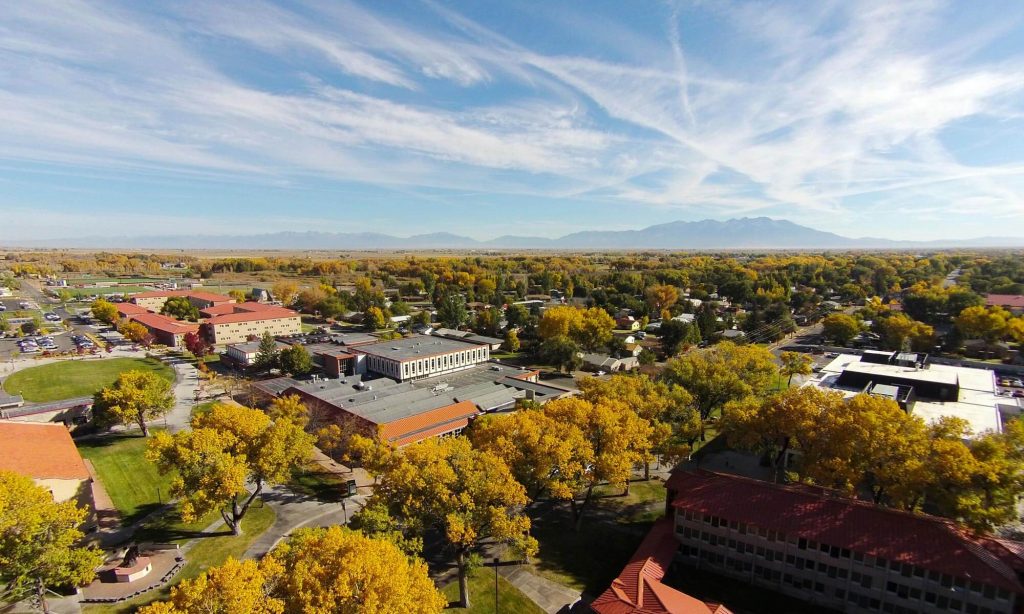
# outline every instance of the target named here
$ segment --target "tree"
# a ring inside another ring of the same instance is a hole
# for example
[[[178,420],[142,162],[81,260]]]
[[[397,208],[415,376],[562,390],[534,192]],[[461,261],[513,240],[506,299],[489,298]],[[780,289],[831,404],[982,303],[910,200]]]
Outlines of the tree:
[[[96,299],[91,305],[91,312],[95,318],[109,325],[113,325],[119,318],[119,313],[116,306],[112,303],[103,299]]]
[[[646,293],[647,300],[651,313],[658,314],[670,309],[678,301],[679,295],[678,289],[674,286],[670,285],[655,285],[647,288]]]
[[[568,374],[578,368],[582,364],[582,360],[579,354],[579,348],[573,340],[564,336],[557,336],[546,340],[540,346],[539,354],[544,361],[556,367],[560,371],[564,369]]]
[[[504,344],[506,351],[513,353],[518,352],[521,346],[517,331],[513,329],[507,332],[505,336],[505,340]]]
[[[699,333],[694,326],[681,321],[669,319],[662,322],[658,330],[658,334],[663,349],[667,356],[671,357],[677,354],[684,343],[687,343],[694,333],[698,335],[697,339],[699,340]]]
[[[510,327],[518,327],[525,326],[529,320],[530,316],[529,310],[524,305],[518,304],[513,304],[508,306],[506,313],[506,319]]]
[[[442,325],[448,328],[457,329],[463,325],[468,319],[468,314],[465,299],[459,294],[452,293],[445,296],[437,307],[437,316]]]
[[[313,363],[312,358],[304,346],[300,344],[296,344],[281,351],[279,355],[279,362],[281,369],[285,372],[294,376],[299,376],[307,374],[311,372],[313,368]]]
[[[730,401],[738,400],[752,394],[762,395],[771,387],[778,372],[773,355],[764,347],[753,345],[738,345],[726,341],[709,348],[691,352],[684,356],[670,360],[666,365],[663,377],[668,383],[681,386],[692,394],[702,419],[707,420],[715,409],[721,409]]]
[[[46,602],[46,591],[49,586],[83,586],[92,581],[95,575],[95,569],[103,563],[104,556],[101,550],[78,545],[84,535],[79,528],[86,518],[88,512],[70,500],[59,503],[53,501],[52,495],[48,489],[33,483],[32,479],[13,472],[0,470],[0,602],[16,602],[31,592],[44,611],[49,611]]]
[[[298,395],[292,394],[275,398],[268,407],[266,413],[274,420],[286,420],[302,426],[306,425],[310,419],[309,410]]]
[[[459,571],[460,600],[462,607],[469,607],[470,601],[467,580],[470,554],[485,541],[507,542],[516,550],[528,556],[537,551],[536,541],[528,535],[530,521],[520,510],[527,501],[525,490],[514,478],[509,468],[501,458],[489,452],[474,449],[464,437],[433,438],[408,446],[396,455],[396,462],[382,474],[375,496],[386,503],[391,511],[417,533],[429,528],[435,529],[455,552]]]
[[[493,306],[481,309],[477,314],[476,321],[473,328],[480,334],[493,336],[499,333],[501,314],[500,310]]]
[[[913,349],[919,351],[929,351],[933,349],[936,342],[934,330],[931,326],[917,321],[902,313],[892,313],[888,317],[880,318],[877,323],[877,329],[881,336],[883,344],[887,349],[896,350]]]
[[[344,315],[348,310],[349,306],[339,295],[327,295],[315,305],[315,310],[318,311],[323,318],[337,318]]]
[[[538,333],[542,341],[546,341],[558,337],[570,338],[572,333],[580,328],[582,321],[583,311],[574,307],[560,305],[547,308],[543,313],[538,324]]]
[[[276,340],[269,331],[265,331],[262,336],[254,362],[254,366],[257,370],[264,371],[269,370],[277,366],[279,357]]]
[[[983,339],[987,344],[992,344],[1001,339],[1007,332],[1007,323],[1011,316],[1009,312],[1000,307],[988,308],[980,306],[973,306],[965,309],[955,318],[954,325],[967,339]]]
[[[279,280],[272,285],[271,292],[272,296],[285,307],[291,306],[297,299],[299,292],[298,285],[294,282],[286,280]]]
[[[364,313],[364,323],[367,328],[371,330],[380,330],[387,327],[387,320],[382,309],[376,306],[369,306]]]
[[[570,502],[586,485],[585,477],[593,459],[593,451],[579,427],[567,422],[557,420],[538,407],[532,407],[510,414],[484,416],[474,422],[468,434],[475,448],[491,453],[505,460],[517,481],[524,487],[528,498],[534,502],[545,496]]]
[[[217,404],[209,413],[195,415],[191,421],[192,430],[171,434],[160,431],[149,444],[146,455],[163,474],[172,473],[171,496],[179,498],[182,518],[189,523],[218,508],[225,522],[236,536],[241,532],[240,522],[254,500],[261,495],[263,487],[286,482],[294,469],[304,466],[312,453],[313,437],[305,432],[301,426],[287,419],[272,420],[262,411],[238,405]],[[247,488],[248,482],[256,486],[251,493]]]
[[[690,455],[692,442],[699,436],[701,429],[701,418],[694,405],[692,396],[683,388],[655,381],[645,375],[636,376],[617,374],[605,380],[592,378],[579,381],[579,385],[583,398],[593,403],[614,402],[623,404],[651,425],[650,454],[643,459],[645,479],[650,479],[650,462],[657,457],[667,464],[674,464]]]
[[[196,332],[189,332],[184,335],[183,342],[188,351],[201,361],[207,355],[213,350],[213,346],[200,334]]]
[[[837,345],[844,346],[848,344],[861,330],[860,322],[855,318],[847,314],[838,313],[827,316],[823,321],[823,333],[825,337],[834,341]]]
[[[143,325],[137,322],[123,319],[117,327],[118,332],[122,334],[127,339],[135,343],[140,343],[144,341],[149,334],[149,330]]]
[[[188,297],[184,296],[174,296],[167,299],[161,309],[160,313],[181,320],[197,321],[200,315],[197,307],[193,305]]]
[[[130,370],[120,374],[112,386],[103,388],[94,395],[94,408],[98,421],[103,424],[137,424],[142,432],[143,436],[149,437],[148,423],[162,416],[174,406],[175,400],[170,382],[152,371]]]
[[[448,603],[434,585],[422,560],[411,558],[390,542],[339,526],[327,528],[299,529],[283,544],[259,561],[238,561],[232,558],[222,565],[211,569],[194,579],[186,579],[173,588],[170,601],[153,604],[140,609],[140,614],[208,614],[212,612],[270,614],[289,612],[358,612],[368,614],[439,614]]]
[[[796,375],[810,375],[812,371],[813,360],[809,355],[797,352],[783,351],[780,356],[781,367],[780,374],[787,377],[787,386],[792,385],[792,378]]]
[[[602,481],[628,490],[629,478],[634,466],[643,462],[651,450],[652,426],[623,403],[603,398],[593,402],[577,397],[552,400],[544,406],[544,412],[555,420],[578,428],[588,443],[593,460],[580,478],[583,490],[569,501],[575,526],[579,530],[585,510],[592,500],[593,490]]]
[[[246,302],[247,298],[244,292],[240,290],[236,289],[228,290],[228,296],[234,299],[237,303],[241,303]]]
[[[570,335],[582,347],[588,351],[593,351],[608,344],[612,338],[615,325],[614,319],[603,309],[596,307],[592,307],[582,311],[582,317],[575,330],[570,331]]]

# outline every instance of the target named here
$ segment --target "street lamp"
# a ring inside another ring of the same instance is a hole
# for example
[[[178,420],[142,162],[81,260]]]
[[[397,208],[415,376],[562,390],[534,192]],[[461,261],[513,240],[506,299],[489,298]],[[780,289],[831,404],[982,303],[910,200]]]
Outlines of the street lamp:
[[[498,556],[493,558],[495,577],[495,606],[494,610],[496,614],[497,614],[498,610],[498,570],[499,560]]]

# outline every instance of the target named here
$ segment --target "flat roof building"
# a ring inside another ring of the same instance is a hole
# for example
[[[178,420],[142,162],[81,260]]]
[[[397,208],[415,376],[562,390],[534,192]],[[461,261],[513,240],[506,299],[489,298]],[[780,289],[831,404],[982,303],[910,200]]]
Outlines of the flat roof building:
[[[932,423],[945,416],[962,418],[968,422],[974,435],[1002,431],[1002,417],[1000,405],[1009,401],[998,396],[995,375],[990,370],[930,363],[926,355],[911,353],[867,351],[862,355],[841,354],[824,367],[817,376],[806,384],[838,391],[849,397],[862,392],[884,394],[892,388],[903,409]]]
[[[412,335],[404,338],[367,345],[363,345],[353,348],[354,353],[365,355],[365,368],[369,371],[387,376],[399,381],[428,377],[459,371],[489,360],[490,352],[489,346],[441,337],[420,335]]]
[[[209,342],[217,345],[244,342],[253,337],[262,337],[266,332],[274,336],[287,336],[301,333],[301,318],[297,312],[280,307],[251,302],[247,303],[217,306],[213,309],[201,310],[212,314],[201,324],[204,335]]]

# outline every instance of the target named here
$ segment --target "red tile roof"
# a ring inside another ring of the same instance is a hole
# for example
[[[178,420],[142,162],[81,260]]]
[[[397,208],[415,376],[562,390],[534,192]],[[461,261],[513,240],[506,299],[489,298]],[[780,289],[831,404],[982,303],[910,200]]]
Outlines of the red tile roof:
[[[128,316],[129,319],[140,323],[151,329],[157,330],[171,334],[183,334],[191,332],[198,332],[200,324],[183,322],[167,316],[154,313],[146,312],[138,314],[132,314]]]
[[[986,300],[986,304],[990,306],[999,306],[1015,308],[1024,308],[1024,295],[987,294],[985,298]]]
[[[37,479],[89,479],[90,475],[66,427],[62,424],[44,423],[25,423],[2,421],[0,427],[0,470],[7,470]]]
[[[235,302],[235,299],[228,296],[197,290],[163,290],[161,291],[152,291],[139,293],[132,295],[132,298],[156,298],[186,296],[194,297],[202,300],[216,303],[229,302]]]
[[[267,306],[267,308],[255,311],[246,311],[213,316],[205,322],[214,325],[252,321],[268,320],[297,317],[299,314],[291,310],[274,306]]]
[[[986,583],[1019,593],[1024,590],[1014,570],[1024,566],[1019,552],[1024,551],[1024,544],[1017,545],[1021,550],[1015,552],[1002,543],[986,537],[971,536],[951,521],[931,516],[898,511],[847,498],[827,489],[795,485],[778,485],[742,477],[700,470],[690,471],[681,470],[674,473],[666,483],[668,489],[677,493],[673,505],[676,509],[692,511],[744,523],[868,555],[911,564],[930,570]]]
[[[679,546],[673,533],[673,519],[663,518],[657,521],[636,551],[630,561],[608,589],[591,604],[591,608],[599,614],[731,614],[730,610],[719,604],[705,602],[665,585],[661,582]]]
[[[380,436],[382,440],[392,442],[399,446],[418,441],[468,425],[468,418],[479,413],[475,404],[471,401],[461,401],[456,403],[404,418],[382,425]]]
[[[250,302],[238,303],[219,304],[199,310],[206,317],[235,313],[252,312],[266,311],[277,309],[281,309],[280,307],[249,301]]]
[[[129,315],[145,313],[151,313],[146,309],[133,303],[125,302],[120,303],[116,303],[116,308],[121,315]]]

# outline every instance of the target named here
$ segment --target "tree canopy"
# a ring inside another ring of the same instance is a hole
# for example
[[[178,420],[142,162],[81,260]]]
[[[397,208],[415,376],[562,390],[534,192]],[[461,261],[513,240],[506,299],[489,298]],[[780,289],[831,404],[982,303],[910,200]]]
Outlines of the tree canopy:
[[[174,406],[175,400],[170,382],[151,371],[131,370],[121,373],[113,385],[102,389],[94,395],[94,409],[98,422],[108,425],[119,424],[127,425],[134,424],[138,425],[144,436],[149,436],[149,422],[162,416]]]
[[[168,298],[162,307],[160,313],[181,320],[198,321],[200,313],[197,307],[190,301],[189,297],[183,296],[173,296]]]
[[[762,346],[752,345],[739,345],[726,341],[711,347],[691,352],[668,362],[662,376],[667,383],[679,385],[691,394],[703,420],[707,420],[715,410],[720,410],[730,401],[738,400],[750,395],[763,395],[773,384],[779,370],[772,354]]]
[[[171,435],[162,431],[153,438],[147,450],[147,458],[156,463],[162,473],[172,473],[171,495],[178,498],[182,517],[189,523],[219,508],[224,521],[236,535],[241,531],[240,521],[264,487],[288,481],[293,469],[304,465],[312,453],[313,437],[305,432],[301,426],[283,417],[273,420],[263,411],[232,404],[217,404],[208,413],[195,415],[191,422],[192,429]],[[250,493],[247,487],[248,482],[256,488]]]

